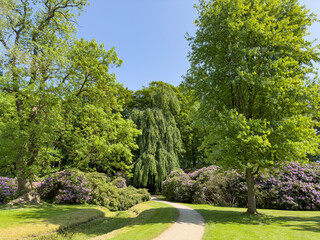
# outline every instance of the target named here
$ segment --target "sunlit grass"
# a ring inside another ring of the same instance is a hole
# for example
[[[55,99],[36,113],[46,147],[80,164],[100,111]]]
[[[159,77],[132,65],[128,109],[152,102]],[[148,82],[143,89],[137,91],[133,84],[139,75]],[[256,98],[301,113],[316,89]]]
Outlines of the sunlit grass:
[[[175,222],[178,216],[178,211],[170,206],[162,203],[151,201],[139,204],[126,211],[118,212],[114,212],[113,216],[103,218],[93,222],[70,229],[59,234],[55,234],[38,238],[42,240],[50,240],[74,239],[78,240],[87,239],[112,239],[139,240],[143,239],[145,240],[152,239],[157,236]]]
[[[57,205],[12,209],[0,207],[0,239],[12,239],[29,238],[46,240],[71,239],[90,239],[88,238],[101,239],[151,239],[157,236],[175,222],[178,216],[178,211],[170,206],[162,203],[149,201],[137,205],[126,211],[111,212],[104,208],[96,206],[86,205]]]
[[[0,207],[0,239],[18,239],[24,237],[31,237],[54,232],[67,227],[76,225],[80,223],[86,222],[96,218],[103,217],[110,212],[104,208],[96,206],[78,205],[47,205],[45,206],[20,208],[15,209]]]
[[[301,239],[316,240],[320,239],[320,211],[294,211],[272,210],[259,210],[259,215],[250,215],[246,213],[246,209],[242,208],[234,208],[218,207],[207,205],[185,204],[188,206],[196,210],[205,218],[206,224],[205,232],[203,240],[222,239],[229,240],[236,239],[240,240],[243,239],[247,240],[252,239],[256,240],[260,239],[285,240],[297,240]]]

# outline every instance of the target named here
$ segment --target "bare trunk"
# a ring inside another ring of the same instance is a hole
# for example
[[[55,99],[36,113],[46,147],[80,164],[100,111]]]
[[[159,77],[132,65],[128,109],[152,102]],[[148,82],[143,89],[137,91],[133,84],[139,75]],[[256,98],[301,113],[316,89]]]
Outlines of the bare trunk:
[[[256,208],[255,191],[255,186],[253,176],[253,168],[246,168],[246,180],[248,196],[248,206],[247,213],[253,214],[257,214],[258,213]]]
[[[25,176],[20,176],[20,175],[19,173],[18,182],[18,195],[20,196],[31,191],[32,191],[32,185],[31,181],[24,177]]]
[[[18,196],[20,196],[29,192],[32,191],[32,184],[31,182],[26,176],[25,168],[23,166],[23,159],[18,159],[17,166],[18,175],[17,173],[18,187]]]

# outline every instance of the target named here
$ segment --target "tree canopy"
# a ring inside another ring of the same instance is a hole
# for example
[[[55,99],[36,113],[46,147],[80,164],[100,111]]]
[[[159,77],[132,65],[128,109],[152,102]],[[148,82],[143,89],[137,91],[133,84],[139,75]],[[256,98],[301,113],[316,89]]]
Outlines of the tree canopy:
[[[131,150],[136,148],[135,139],[139,132],[131,120],[124,120],[121,115],[122,104],[119,100],[119,92],[121,88],[115,81],[115,75],[108,72],[110,65],[120,66],[122,62],[118,57],[114,49],[108,51],[94,41],[79,40],[75,38],[76,28],[76,17],[87,4],[87,0],[36,0],[32,1],[26,0],[15,1],[11,0],[1,1],[0,16],[0,71],[0,166],[18,175],[19,192],[28,191],[30,187],[30,183],[35,173],[39,173],[55,162],[65,159],[72,159],[72,164],[80,168],[99,167],[104,171],[130,171],[132,157]]]
[[[179,114],[176,118],[177,125],[180,131],[181,136],[183,144],[184,152],[180,158],[180,167],[188,171],[203,167],[208,164],[203,152],[200,148],[204,137],[206,135],[202,126],[198,124],[196,120],[198,112],[198,102],[194,98],[192,91],[181,84],[177,89],[177,94],[180,104],[181,110]]]
[[[319,139],[313,127],[317,124],[316,118],[319,114],[319,91],[317,74],[313,64],[319,60],[319,48],[305,38],[308,34],[307,29],[317,18],[296,0],[217,0],[207,1],[201,0],[197,7],[199,16],[196,21],[197,31],[195,37],[188,37],[192,49],[189,56],[191,67],[186,77],[186,84],[193,90],[200,105],[199,110],[199,121],[209,134],[203,142],[203,148],[209,158],[217,163],[228,167],[246,170],[248,193],[248,212],[256,213],[253,178],[254,172],[260,168],[269,167],[283,161],[305,161],[307,153],[314,154],[318,147]]]

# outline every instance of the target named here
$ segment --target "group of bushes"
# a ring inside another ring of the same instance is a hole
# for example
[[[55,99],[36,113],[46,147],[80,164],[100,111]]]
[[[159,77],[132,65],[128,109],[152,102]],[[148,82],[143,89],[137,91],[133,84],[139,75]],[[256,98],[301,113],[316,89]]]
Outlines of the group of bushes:
[[[49,175],[44,180],[34,184],[36,190],[40,195],[42,200],[50,203],[63,204],[79,204],[86,203],[100,205],[112,210],[125,210],[136,204],[150,199],[150,195],[146,189],[137,189],[130,186],[126,187],[126,179],[120,176],[112,180],[101,173],[84,173],[77,170],[66,170]],[[14,198],[16,193],[17,187],[16,179],[0,177],[0,204],[6,203]]]
[[[256,189],[256,199],[258,208],[299,210],[320,210],[320,164],[316,163],[307,165],[302,165],[298,163],[290,163],[277,170],[261,173],[255,177]],[[209,203],[220,206],[228,206],[247,207],[247,189],[245,181],[245,176],[234,171],[222,172],[217,166],[212,166],[207,168],[203,168],[192,173],[185,173],[180,169],[172,172],[167,179],[163,183],[163,195],[169,200],[182,202],[201,203]]]
[[[127,187],[125,178],[119,176],[112,180],[101,173],[83,173],[77,170],[65,170],[51,175],[39,182],[34,184],[35,188],[39,193],[42,200],[50,203],[65,204],[77,204],[86,203],[100,205],[112,210],[125,210],[136,204],[150,199],[150,195],[146,189],[136,189],[131,186]],[[320,210],[320,163],[315,163],[307,165],[303,165],[296,163],[290,163],[274,171],[260,172],[255,178],[257,208],[301,210]],[[210,166],[191,173],[186,173],[180,169],[173,171],[163,183],[162,188],[163,195],[169,200],[181,202],[198,203],[208,203],[220,206],[228,206],[247,207],[247,190],[245,180],[245,176],[235,171],[223,171],[215,166]],[[16,179],[4,177],[0,177],[0,204],[4,204],[14,199],[17,189],[17,183]]]

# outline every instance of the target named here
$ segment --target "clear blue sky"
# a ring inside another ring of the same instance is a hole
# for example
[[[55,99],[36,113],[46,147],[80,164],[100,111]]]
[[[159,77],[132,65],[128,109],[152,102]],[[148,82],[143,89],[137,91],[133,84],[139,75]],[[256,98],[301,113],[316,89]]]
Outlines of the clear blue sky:
[[[182,81],[182,77],[190,66],[187,57],[189,50],[188,42],[184,37],[187,31],[190,35],[194,35],[195,29],[193,23],[197,16],[197,11],[192,7],[199,1],[193,0],[91,0],[90,5],[82,15],[78,18],[79,26],[78,37],[83,37],[87,40],[95,39],[99,43],[103,43],[107,50],[114,46],[119,57],[125,61],[120,68],[111,69],[112,72],[116,73],[117,81],[132,90],[137,90],[147,85],[152,81],[162,81],[167,82],[176,86]],[[300,4],[304,4],[320,17],[320,0],[300,0]],[[310,29],[312,39],[316,38],[320,39],[320,23],[315,23]]]

